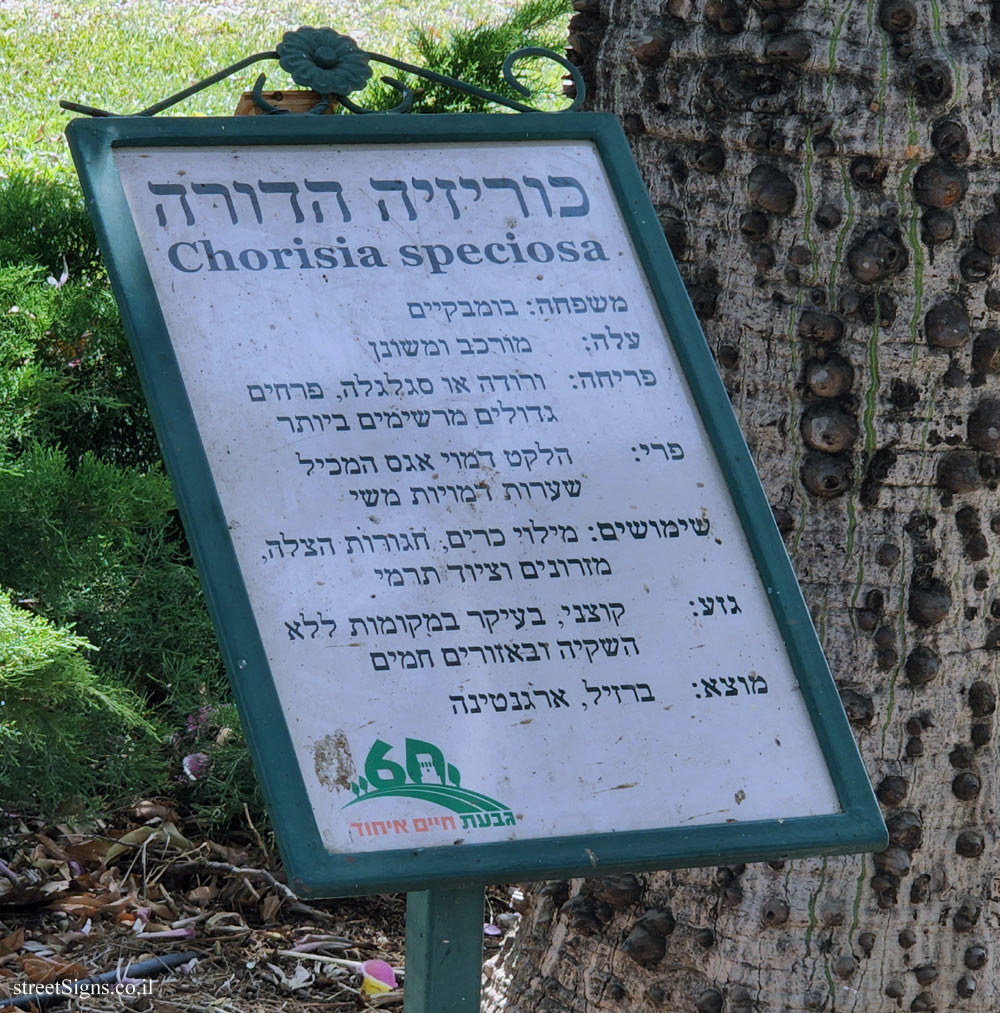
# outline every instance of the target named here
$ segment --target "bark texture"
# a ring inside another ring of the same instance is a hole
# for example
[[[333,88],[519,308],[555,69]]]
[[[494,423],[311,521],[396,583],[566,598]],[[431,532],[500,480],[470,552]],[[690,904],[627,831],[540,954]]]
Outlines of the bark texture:
[[[523,1013],[630,1011],[998,1010],[1000,1001],[995,945],[1000,942],[995,711],[1000,635],[1000,501],[995,494],[1000,476],[1000,162],[996,124],[1000,79],[1000,4],[930,0],[577,0],[569,44],[590,85],[589,105],[621,116],[763,479],[890,828],[891,845],[881,854],[549,884],[536,894],[518,935],[488,969],[486,1009]]]

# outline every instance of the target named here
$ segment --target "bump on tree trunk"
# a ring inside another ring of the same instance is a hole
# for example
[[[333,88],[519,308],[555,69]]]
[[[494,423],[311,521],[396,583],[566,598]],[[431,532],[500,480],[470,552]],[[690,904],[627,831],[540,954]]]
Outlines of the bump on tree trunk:
[[[1000,3],[824,0],[577,0],[568,45],[590,88],[589,106],[620,116],[757,464],[822,640],[890,829],[891,843],[882,854],[660,873],[637,878],[637,889],[604,897],[593,881],[549,884],[536,893],[519,932],[487,969],[487,1009],[516,1013],[600,1013],[604,1011],[981,1010],[1000,1008],[1000,984],[991,950],[1000,914],[1000,884],[994,864],[998,804],[995,723],[1000,592],[994,563],[1000,538],[1000,307],[1000,180],[995,108],[1000,92]]]

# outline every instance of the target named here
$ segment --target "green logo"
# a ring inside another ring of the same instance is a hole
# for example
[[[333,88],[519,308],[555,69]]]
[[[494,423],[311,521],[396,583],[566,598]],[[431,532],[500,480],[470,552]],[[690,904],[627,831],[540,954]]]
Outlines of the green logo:
[[[378,738],[367,754],[364,770],[365,775],[350,783],[355,797],[344,808],[369,800],[394,797],[413,798],[438,805],[464,816],[475,814],[499,814],[491,819],[494,825],[514,825],[514,815],[509,807],[483,794],[460,787],[461,776],[457,766],[446,762],[440,747],[423,740],[407,738],[405,742],[405,766],[387,758],[393,747]]]

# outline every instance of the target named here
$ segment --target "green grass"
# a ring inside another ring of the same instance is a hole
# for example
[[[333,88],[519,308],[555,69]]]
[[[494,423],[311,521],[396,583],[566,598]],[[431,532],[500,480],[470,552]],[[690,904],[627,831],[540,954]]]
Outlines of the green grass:
[[[413,28],[442,36],[480,21],[508,19],[514,6],[479,0],[423,0],[419,3],[389,3],[384,0],[336,0],[330,3],[276,1],[266,4],[227,0],[217,5],[207,0],[67,0],[43,3],[32,0],[6,0],[0,7],[0,175],[18,170],[62,179],[73,175],[63,131],[71,115],[58,107],[63,98],[120,113],[135,112],[248,55],[275,47],[284,32],[304,25],[327,26],[352,36],[363,48],[405,59],[414,59]],[[183,103],[176,115],[231,115],[240,92],[248,90],[262,69],[268,76],[268,88],[290,87],[291,82],[274,61],[254,66]]]

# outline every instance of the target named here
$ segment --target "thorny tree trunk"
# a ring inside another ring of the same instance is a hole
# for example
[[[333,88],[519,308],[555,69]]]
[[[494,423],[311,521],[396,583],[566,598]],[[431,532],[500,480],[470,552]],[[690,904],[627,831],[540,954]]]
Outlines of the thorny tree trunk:
[[[578,0],[569,43],[591,86],[590,107],[617,112],[623,121],[758,466],[890,827],[892,845],[882,854],[550,884],[537,895],[518,936],[489,970],[487,1008],[515,1013],[585,1011],[1000,1010],[1000,977],[995,966],[1000,904],[997,852],[996,648],[1000,645],[1000,501],[1000,289],[994,266],[1000,251],[1000,156],[995,111],[1000,89],[1000,4],[958,0],[688,0]]]

